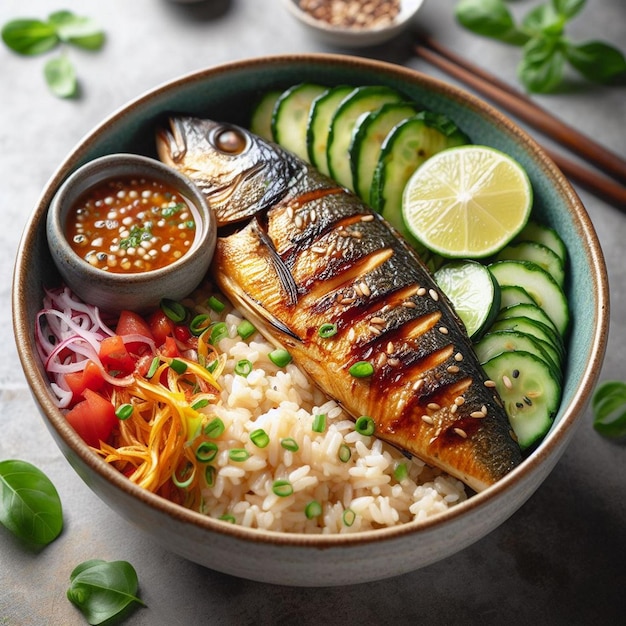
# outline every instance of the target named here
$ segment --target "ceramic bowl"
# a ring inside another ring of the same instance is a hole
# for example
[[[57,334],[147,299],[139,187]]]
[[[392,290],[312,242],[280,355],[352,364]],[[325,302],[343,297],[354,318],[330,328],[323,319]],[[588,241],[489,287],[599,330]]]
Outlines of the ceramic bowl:
[[[602,252],[590,218],[568,181],[537,143],[508,118],[472,95],[446,83],[399,66],[342,55],[291,55],[248,59],[194,73],[159,87],[135,100],[105,120],[73,149],[47,184],[25,228],[16,260],[12,295],[15,336],[23,368],[46,425],[74,469],[107,504],[169,550],[200,564],[232,575],[271,583],[305,586],[345,585],[390,577],[431,564],[467,547],[506,521],[541,485],[561,456],[581,420],[599,375],[607,340],[609,309],[608,280]],[[246,125],[254,102],[269,89],[284,88],[305,81],[336,85],[382,84],[398,88],[425,107],[448,115],[477,143],[488,144],[515,157],[527,171],[535,192],[535,216],[558,231],[570,250],[566,295],[582,294],[586,297],[571,297],[571,327],[561,405],[551,430],[539,447],[518,467],[494,485],[445,512],[427,520],[359,534],[320,535],[284,534],[244,528],[195,513],[139,488],[95,455],[74,432],[53,402],[49,384],[37,354],[34,333],[35,317],[41,306],[44,286],[57,285],[61,279],[52,262],[46,239],[46,212],[62,181],[85,162],[114,151],[154,155],[154,128],[170,111],[180,111]]]
[[[399,13],[393,21],[384,26],[377,26],[358,28],[350,28],[331,25],[322,19],[318,19],[300,7],[300,0],[283,0],[283,4],[287,10],[302,26],[306,30],[323,42],[330,45],[345,48],[360,48],[374,46],[387,42],[397,36],[409,27],[424,0],[401,0]]]
[[[79,297],[109,313],[115,313],[125,309],[141,312],[156,308],[163,297],[179,300],[191,292],[205,276],[214,252],[216,240],[216,222],[203,196],[193,182],[159,161],[149,157],[126,153],[103,156],[88,162],[70,174],[53,198],[47,214],[46,227],[47,238],[54,262],[63,280]],[[93,266],[77,254],[72,248],[66,236],[66,224],[69,212],[81,197],[108,181],[114,181],[125,177],[143,178],[162,183],[175,190],[185,199],[194,212],[196,225],[194,238],[188,251],[179,259],[167,266],[149,271],[128,273],[113,273]]]

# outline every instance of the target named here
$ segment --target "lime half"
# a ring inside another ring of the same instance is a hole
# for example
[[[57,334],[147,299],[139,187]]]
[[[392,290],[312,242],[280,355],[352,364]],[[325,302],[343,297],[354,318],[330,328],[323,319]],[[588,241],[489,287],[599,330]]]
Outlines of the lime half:
[[[483,258],[496,253],[514,238],[527,223],[532,206],[533,194],[528,175],[519,163],[509,156],[491,147],[474,145],[449,148],[432,156],[414,172],[404,189],[403,200],[403,218],[407,227],[417,240],[431,250],[449,258]]]
[[[438,285],[451,302],[457,314],[464,324],[468,335],[474,341],[478,340],[494,321],[500,309],[500,288],[495,278],[487,267],[476,261],[454,261],[444,265],[433,274]]]

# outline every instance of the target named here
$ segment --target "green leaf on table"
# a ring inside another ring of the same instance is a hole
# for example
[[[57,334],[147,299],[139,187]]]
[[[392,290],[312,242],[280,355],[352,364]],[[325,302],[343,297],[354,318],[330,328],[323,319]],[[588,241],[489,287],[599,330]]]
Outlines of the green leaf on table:
[[[0,461],[0,522],[18,537],[32,545],[40,546],[49,544],[59,535],[63,527],[62,505],[55,487],[43,472],[28,462],[17,460]]]
[[[620,438],[626,436],[626,383],[615,381],[606,381],[597,386],[592,398],[592,410],[594,418],[593,425],[596,431],[602,435],[611,438]]]
[[[455,15],[457,20],[466,28],[476,34],[506,42],[515,45],[522,45],[528,40],[528,36],[516,26],[514,18],[502,0],[460,0],[455,7]]]
[[[49,15],[49,23],[54,26],[60,40],[90,50],[96,50],[101,48],[105,41],[105,37],[104,33],[93,19],[86,17],[78,16],[69,11],[59,11]]]
[[[2,29],[2,39],[7,46],[12,50],[23,55],[37,55],[48,51],[56,46],[59,42],[59,38],[56,30],[54,26],[41,20],[31,19],[17,19],[6,23]]]
[[[61,98],[70,98],[76,96],[78,89],[78,85],[75,70],[73,65],[65,55],[51,59],[44,65],[44,75],[47,83],[52,92],[57,96]]]
[[[562,81],[565,63],[565,57],[560,40],[555,40],[543,38],[534,38],[524,48],[524,54],[518,69],[518,75],[521,82],[529,92],[538,93],[546,93],[552,91]]]
[[[588,80],[600,83],[607,83],[619,76],[626,74],[626,59],[621,51],[611,45],[597,41],[593,41],[580,44],[568,42],[564,52],[570,64]]]
[[[89,623],[93,625],[100,624],[119,614],[133,603],[145,604],[137,597],[138,581],[136,572],[132,565],[125,561],[106,561],[98,559],[84,561],[74,569],[70,575],[70,586],[67,592],[68,599],[79,608]]]
[[[578,14],[583,8],[586,3],[586,0],[552,0],[552,4],[555,10],[569,20]]]
[[[557,12],[551,4],[541,4],[536,7],[527,13],[522,22],[522,26],[524,30],[534,37],[540,36],[555,37],[562,35],[567,21],[565,16]]]

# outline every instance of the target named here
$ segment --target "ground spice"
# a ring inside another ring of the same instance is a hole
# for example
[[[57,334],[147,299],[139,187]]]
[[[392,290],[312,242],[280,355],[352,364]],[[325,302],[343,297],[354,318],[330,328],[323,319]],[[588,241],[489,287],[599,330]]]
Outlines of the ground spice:
[[[374,29],[390,25],[396,18],[400,10],[400,0],[300,0],[299,7],[316,19],[326,22],[332,26],[359,29]]]

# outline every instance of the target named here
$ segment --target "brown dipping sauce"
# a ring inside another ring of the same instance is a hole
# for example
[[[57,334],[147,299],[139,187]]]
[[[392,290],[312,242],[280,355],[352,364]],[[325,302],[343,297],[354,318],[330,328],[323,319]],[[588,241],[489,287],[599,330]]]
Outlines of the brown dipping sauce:
[[[155,180],[147,178],[121,177],[105,181],[84,194],[69,211],[66,226],[67,240],[74,251],[94,267],[113,273],[136,273],[154,270],[164,267],[178,260],[190,249],[195,237],[198,217],[192,205],[175,189]]]

